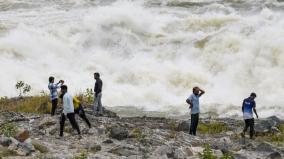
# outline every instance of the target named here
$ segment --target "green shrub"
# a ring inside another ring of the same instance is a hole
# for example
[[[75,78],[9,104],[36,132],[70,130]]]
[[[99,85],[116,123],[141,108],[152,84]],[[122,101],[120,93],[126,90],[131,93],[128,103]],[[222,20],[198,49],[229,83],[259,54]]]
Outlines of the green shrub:
[[[15,125],[11,123],[7,123],[3,125],[2,125],[0,129],[0,134],[2,134],[8,137],[12,137],[16,135],[17,129]]]
[[[135,139],[136,138],[141,144],[145,145],[147,141],[146,142],[146,137],[148,137],[144,134],[143,134],[141,130],[137,128],[134,128],[131,132],[131,133]]]
[[[87,159],[87,153],[86,152],[82,152],[77,156],[73,157],[73,159]]]
[[[93,89],[87,88],[85,94],[84,92],[84,96],[85,98],[87,103],[89,103],[89,104],[94,102],[94,94]]]
[[[199,157],[202,159],[217,159],[217,158],[214,154],[210,146],[211,145],[206,145],[205,144],[204,149],[202,153],[199,153]]]
[[[219,159],[234,159],[233,155],[230,153],[227,153],[223,154],[223,156]]]

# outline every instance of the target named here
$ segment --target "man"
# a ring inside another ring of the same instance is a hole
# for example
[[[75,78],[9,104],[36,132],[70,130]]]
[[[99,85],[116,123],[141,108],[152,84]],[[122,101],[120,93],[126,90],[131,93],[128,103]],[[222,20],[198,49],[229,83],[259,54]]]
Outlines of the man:
[[[73,100],[72,96],[67,92],[67,86],[62,84],[61,89],[63,105],[63,111],[61,115],[60,126],[60,137],[62,137],[63,136],[64,126],[66,118],[66,115],[69,120],[73,128],[75,128],[77,130],[79,137],[80,140],[81,136],[81,135],[79,127],[75,119],[74,109]]]
[[[95,74],[94,72],[94,79],[96,80],[94,90],[95,95],[94,96],[94,110],[96,114],[97,115],[102,116],[103,114],[103,110],[101,101],[102,95],[102,89],[103,83],[101,79],[100,80],[100,75],[97,71]]]
[[[196,132],[198,124],[199,118],[200,109],[199,108],[199,98],[206,92],[202,90],[198,87],[194,87],[193,90],[193,94],[190,96],[189,97],[186,101],[190,106],[189,105],[189,109],[191,109],[191,121],[190,130],[190,134],[196,136]]]
[[[258,119],[258,115],[256,109],[256,104],[254,100],[256,97],[256,93],[251,93],[249,97],[243,100],[242,107],[243,117],[245,122],[245,126],[243,132],[241,133],[242,137],[245,137],[245,133],[247,130],[249,126],[250,128],[250,139],[253,139],[254,131],[254,123],[253,110],[255,114]]]
[[[85,114],[83,107],[79,99],[75,96],[73,98],[74,110],[75,114],[78,114],[86,123],[89,127],[90,129],[91,127],[91,125]]]
[[[64,82],[65,81],[61,80],[58,83],[54,84],[55,79],[53,78],[55,77],[50,76],[52,77],[49,77],[49,82],[48,87],[50,91],[50,97],[52,104],[51,116],[54,116],[57,106],[58,102],[58,96],[57,89],[59,89],[62,84],[63,86]]]

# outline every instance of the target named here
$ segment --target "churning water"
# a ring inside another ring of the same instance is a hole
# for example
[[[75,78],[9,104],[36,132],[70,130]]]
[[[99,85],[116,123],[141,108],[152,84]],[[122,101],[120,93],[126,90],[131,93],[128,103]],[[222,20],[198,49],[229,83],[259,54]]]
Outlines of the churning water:
[[[207,92],[201,100],[202,112],[213,111],[223,115],[240,115],[240,108],[243,98],[247,97],[254,90],[258,96],[256,100],[260,116],[277,115],[284,117],[284,53],[284,2],[273,0],[151,0],[24,0],[0,0],[0,92],[0,96],[17,96],[14,86],[17,80],[23,80],[31,85],[33,89],[32,94],[37,94],[43,90],[47,91],[48,76],[52,75],[58,79],[64,79],[69,86],[71,93],[83,92],[87,88],[92,88],[94,84],[93,73],[97,71],[101,73],[104,82],[103,101],[105,105],[114,106],[121,105],[143,107],[147,110],[170,111],[188,111],[184,100],[191,94],[192,86],[199,86]]]

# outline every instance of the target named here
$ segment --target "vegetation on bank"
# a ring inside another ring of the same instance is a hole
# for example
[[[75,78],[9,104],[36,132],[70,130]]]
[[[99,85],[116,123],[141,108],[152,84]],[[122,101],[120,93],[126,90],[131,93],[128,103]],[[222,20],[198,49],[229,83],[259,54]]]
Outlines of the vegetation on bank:
[[[31,85],[28,84],[24,81],[17,81],[15,85],[15,88],[18,93],[18,97],[11,98],[5,97],[0,97],[0,111],[11,111],[16,112],[33,113],[40,114],[49,113],[51,110],[51,104],[49,94],[44,91],[41,92],[40,95],[32,96],[27,96],[28,94],[32,89]],[[86,89],[86,91],[77,95],[81,101],[82,101],[86,104],[90,104],[93,103],[93,90],[91,89]]]
[[[215,155],[213,150],[212,150],[210,145],[209,144],[205,144],[207,145],[204,145],[204,148],[202,153],[199,153],[199,157],[202,159],[217,159],[218,157]],[[221,159],[232,159],[234,158],[232,154],[228,152],[229,153],[225,153],[219,158]]]
[[[264,141],[276,144],[281,146],[282,145],[283,147],[284,143],[284,124],[281,124],[277,126],[277,127],[279,131],[280,132],[274,133],[268,133],[262,136],[258,136],[257,139],[257,140],[262,141]]]
[[[224,132],[228,130],[228,126],[224,123],[220,122],[210,122],[208,123],[200,123],[198,126],[198,133],[205,134],[218,134]]]

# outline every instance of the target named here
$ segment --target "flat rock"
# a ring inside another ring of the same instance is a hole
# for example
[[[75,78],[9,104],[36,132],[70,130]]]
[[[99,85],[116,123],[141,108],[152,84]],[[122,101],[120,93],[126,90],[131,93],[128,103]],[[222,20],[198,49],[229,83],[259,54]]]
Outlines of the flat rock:
[[[45,117],[40,121],[39,125],[39,129],[40,128],[48,127],[54,125],[58,122],[55,118],[51,117]]]

